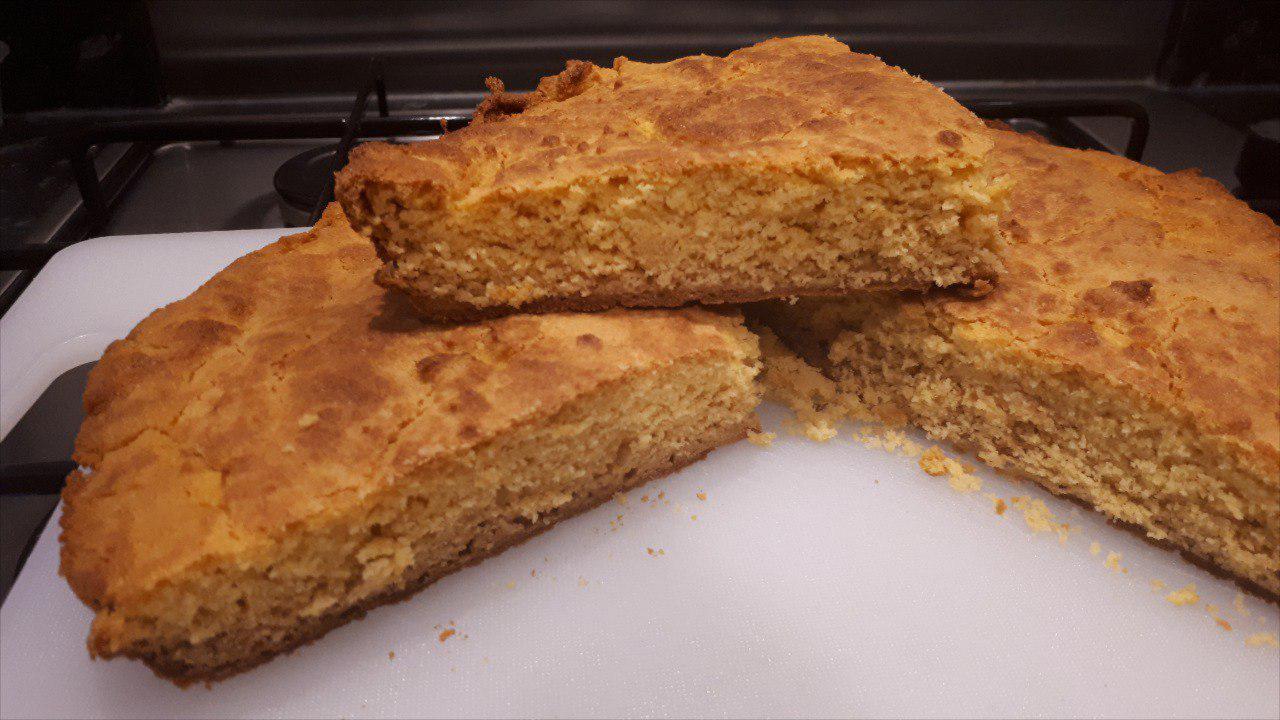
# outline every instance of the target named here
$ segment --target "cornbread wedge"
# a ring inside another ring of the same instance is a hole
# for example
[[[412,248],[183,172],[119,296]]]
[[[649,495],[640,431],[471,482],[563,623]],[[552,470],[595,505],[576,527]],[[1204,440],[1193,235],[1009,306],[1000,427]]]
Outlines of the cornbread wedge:
[[[738,318],[695,310],[517,317],[456,329],[426,326],[371,280],[377,262],[370,244],[352,232],[335,204],[317,226],[236,261],[188,298],[161,309],[109,349],[90,376],[75,459],[88,470],[71,475],[64,496],[62,571],[79,597],[96,611],[88,643],[95,657],[132,656],[178,682],[219,678],[246,669],[467,564],[476,562],[616,493],[694,461],[752,429],[758,349]]]
[[[1208,180],[1187,172],[1167,175],[1111,155],[1058,148],[1011,132],[996,132],[995,163],[1016,181],[1006,227],[1012,239],[1004,259],[1007,271],[991,294],[976,300],[945,292],[904,298],[900,293],[832,302],[773,303],[752,309],[780,335],[831,373],[845,390],[891,414],[896,408],[934,437],[974,451],[989,464],[1030,477],[1051,490],[1085,502],[1274,595],[1280,585],[1280,230]]]
[[[337,177],[337,195],[357,231],[373,239],[384,262],[378,282],[407,291],[427,318],[459,321],[520,312],[736,302],[800,295],[837,295],[869,287],[925,288],[990,280],[997,270],[998,214],[1006,190],[987,173],[989,140],[980,121],[939,89],[825,36],[766,41],[721,57],[694,56],[659,65],[618,58],[610,69],[575,61],[528,96],[506,94],[498,80],[470,126],[435,141],[409,145],[365,144]]]

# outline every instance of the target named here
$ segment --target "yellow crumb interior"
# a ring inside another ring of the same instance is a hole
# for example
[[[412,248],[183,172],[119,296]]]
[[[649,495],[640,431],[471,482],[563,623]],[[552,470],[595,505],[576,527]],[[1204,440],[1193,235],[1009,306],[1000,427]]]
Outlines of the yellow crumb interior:
[[[752,364],[711,353],[628,376],[570,402],[548,418],[516,428],[470,449],[437,458],[388,483],[371,483],[372,492],[355,504],[230,557],[209,557],[207,566],[169,581],[124,611],[104,610],[95,621],[89,646],[98,655],[123,653],[163,662],[168,673],[209,675],[250,663],[306,637],[365,604],[408,590],[519,540],[564,516],[606,500],[616,492],[692,460],[723,443],[744,436],[758,397]]]
[[[816,157],[801,167],[745,162],[688,168],[677,172],[635,171],[627,175],[551,182],[518,191],[491,190],[436,205],[430,197],[407,197],[394,184],[367,186],[366,201],[379,223],[371,230],[392,261],[389,276],[418,295],[459,301],[477,306],[518,305],[541,300],[605,295],[633,302],[691,299],[747,300],[798,290],[835,293],[873,286],[952,285],[990,276],[997,267],[997,214],[1004,192],[979,167],[848,162]]]
[[[911,421],[933,437],[973,451],[983,462],[1032,478],[1056,493],[1079,498],[1114,518],[1142,527],[1150,537],[1168,540],[1274,592],[1280,590],[1280,529],[1266,519],[1280,515],[1280,497],[1269,491],[1264,468],[1222,444],[1225,440],[1200,433],[1191,421],[1125,387],[1117,387],[985,335],[979,326],[952,326],[947,318],[920,310],[901,312],[899,303],[868,298],[829,318],[844,329],[830,346],[829,359],[841,389],[869,407],[900,407]]]

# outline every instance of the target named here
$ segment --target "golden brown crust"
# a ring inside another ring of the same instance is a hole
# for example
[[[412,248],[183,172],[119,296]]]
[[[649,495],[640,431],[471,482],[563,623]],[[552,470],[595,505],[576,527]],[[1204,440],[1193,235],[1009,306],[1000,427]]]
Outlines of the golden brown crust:
[[[307,644],[351,620],[359,618],[376,607],[401,601],[446,575],[494,556],[539,534],[561,521],[591,509],[607,500],[619,491],[641,486],[700,460],[717,447],[744,439],[749,431],[760,429],[758,421],[753,415],[741,426],[729,429],[723,435],[709,439],[705,446],[690,449],[685,455],[670,458],[667,462],[633,476],[619,487],[603,487],[539,518],[535,523],[521,526],[521,531],[504,538],[486,551],[462,556],[448,566],[436,568],[426,568],[406,586],[369,599],[354,607],[339,609],[301,622],[290,636],[251,655],[219,667],[196,667],[177,661],[169,655],[126,652],[121,654],[144,662],[158,675],[181,685],[222,680],[253,668],[277,656]]]
[[[283,535],[358,502],[363,494],[432,458],[480,444],[519,423],[547,416],[575,397],[634,372],[705,354],[739,356],[742,330],[736,319],[698,309],[520,317],[466,327],[428,327],[404,310],[404,300],[369,281],[377,264],[369,244],[352,232],[335,204],[316,227],[237,260],[188,298],[154,312],[123,340],[112,343],[90,377],[85,395],[86,418],[77,439],[75,459],[93,473],[73,473],[64,492],[62,571],[79,597],[95,609],[124,606],[179,573],[263,540]]]
[[[891,287],[909,272],[912,284],[968,282],[991,273],[990,251],[997,241],[993,225],[975,219],[993,213],[998,193],[979,174],[991,145],[984,124],[939,89],[827,37],[776,38],[721,57],[693,56],[662,64],[637,63],[619,57],[610,69],[570,60],[565,72],[542,80],[527,96],[508,94],[500,81],[489,79],[491,94],[466,128],[430,142],[406,145],[368,143],[353,151],[349,164],[336,177],[336,194],[355,228],[375,243],[385,266],[380,276],[386,285],[432,301],[477,307],[472,317],[524,311],[542,300],[542,307],[575,307],[580,297],[594,308],[615,295],[594,282],[608,283],[611,274],[647,276],[655,292],[627,289],[638,300],[673,306],[689,302],[720,302],[700,284],[680,293],[664,286],[663,260],[676,254],[693,223],[684,217],[653,237],[601,220],[599,207],[629,206],[610,197],[608,185],[634,182],[650,188],[649,178],[681,179],[710,169],[745,168],[745,176],[759,177],[768,171],[822,187],[830,200],[846,187],[883,174],[894,175],[887,187],[916,174],[937,177],[927,203],[929,213],[951,200],[965,208],[955,216],[920,221],[959,247],[926,248],[908,271],[890,260],[908,253],[878,246],[857,249],[866,253],[854,263],[853,242],[842,244],[839,264],[824,255],[820,265],[828,275],[863,271],[872,287]],[[768,225],[769,238],[833,232],[812,217],[796,220],[761,200],[764,216],[729,221],[733,239]],[[568,248],[547,244],[566,235],[543,223],[525,229],[521,220],[538,219],[523,205],[505,215],[492,207],[514,208],[519,201],[559,217],[570,216],[584,235],[603,232],[606,259],[599,259],[591,242],[567,240]],[[746,279],[727,272],[730,296],[784,297],[776,277]],[[574,277],[560,285],[542,273],[542,259]],[[888,280],[871,277],[879,261],[898,274]],[[621,251],[613,235],[626,235],[640,249]],[[819,283],[805,281],[800,294],[823,294]],[[864,210],[876,223],[898,211]],[[694,200],[709,195],[700,174]],[[474,265],[475,277],[456,271],[455,265]],[[658,211],[676,218],[676,202]],[[837,244],[824,234],[813,244]],[[838,207],[844,222],[856,214]],[[743,190],[734,198],[750,197],[756,189]],[[910,108],[910,122],[897,121]],[[955,179],[957,189],[939,190]],[[799,198],[792,189],[780,197]]]
[[[1205,431],[1236,439],[1244,449],[1280,464],[1280,229],[1266,217],[1254,212],[1216,183],[1189,170],[1168,175],[1107,153],[1064,149],[1011,132],[996,132],[994,162],[1015,181],[1005,225],[1011,244],[1005,255],[1006,271],[992,294],[977,300],[943,298],[937,301],[949,316],[965,323],[967,336],[1018,344],[1037,354],[1052,357],[1194,414]]]
[[[564,73],[543,79],[536,92],[517,101],[497,84],[490,102],[481,106],[480,122],[431,142],[408,144],[363,143],[337,177],[337,195],[357,229],[374,221],[362,216],[359,191],[363,183],[403,183],[416,186],[436,203],[478,192],[497,194],[560,177],[597,176],[629,171],[649,163],[676,166],[727,160],[757,149],[777,156],[916,159],[929,158],[978,163],[992,146],[982,122],[936,87],[828,37],[812,36],[769,40],[720,58],[698,55],[662,64],[638,63],[619,56],[611,69],[571,60]],[[910,108],[910,122],[885,122],[902,116],[903,108]]]

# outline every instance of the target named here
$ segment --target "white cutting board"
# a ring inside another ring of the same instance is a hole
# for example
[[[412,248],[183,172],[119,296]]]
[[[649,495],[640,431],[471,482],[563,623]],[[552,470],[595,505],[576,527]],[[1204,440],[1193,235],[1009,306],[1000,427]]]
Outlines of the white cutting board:
[[[49,524],[0,612],[0,715],[153,717],[574,716],[1029,716],[1280,717],[1280,650],[1244,642],[1253,633],[1280,631],[1277,606],[1246,597],[1247,617],[1233,609],[1237,588],[1049,494],[983,473],[986,493],[1041,498],[1056,515],[1078,528],[1063,545],[1052,533],[1032,533],[1015,507],[998,516],[984,493],[962,495],[919,470],[916,460],[866,448],[845,435],[822,445],[784,434],[768,449],[741,442],[692,467],[561,525],[525,544],[438,583],[405,602],[380,609],[294,653],[211,688],[177,689],[132,661],[91,662],[83,646],[90,616],[57,575],[56,518]],[[97,355],[152,308],[185,294],[231,259],[276,237],[276,230],[105,238],[79,245],[56,256],[0,324],[0,387],[5,433],[53,377]],[[1200,604],[1175,607],[1163,595],[1192,581],[1199,588]],[[1124,574],[1103,563],[1110,551],[1121,552]],[[766,406],[765,424],[777,430],[783,412]],[[1207,602],[1234,628],[1226,632],[1204,608]],[[1154,592],[1152,578],[1170,586]]]

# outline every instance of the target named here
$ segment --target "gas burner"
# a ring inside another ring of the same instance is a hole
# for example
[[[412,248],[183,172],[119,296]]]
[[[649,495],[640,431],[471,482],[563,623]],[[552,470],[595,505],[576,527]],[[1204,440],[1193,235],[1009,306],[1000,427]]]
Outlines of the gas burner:
[[[1235,171],[1240,184],[1235,192],[1236,196],[1248,203],[1253,209],[1269,216],[1274,220],[1280,221],[1280,178],[1275,170],[1280,167],[1280,118],[1270,118],[1251,123]]]
[[[337,143],[316,147],[298,154],[280,165],[274,174],[273,181],[282,218],[287,227],[309,226],[312,211],[327,191],[327,184],[339,147]]]

